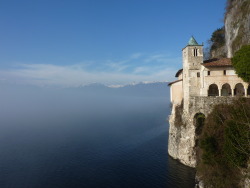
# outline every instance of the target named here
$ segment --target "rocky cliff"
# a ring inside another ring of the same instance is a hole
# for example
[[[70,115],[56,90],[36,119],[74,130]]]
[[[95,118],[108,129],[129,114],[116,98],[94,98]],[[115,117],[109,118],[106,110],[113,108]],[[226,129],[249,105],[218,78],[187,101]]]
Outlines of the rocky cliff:
[[[196,97],[190,97],[190,103],[189,107],[188,112],[183,109],[183,104],[173,104],[172,112],[169,118],[169,132],[168,151],[169,155],[175,159],[177,159],[182,163],[188,166],[192,167],[196,167],[196,153],[198,142],[202,127],[199,124],[198,120],[200,115],[202,114],[206,116],[210,113],[215,105],[219,103],[229,104],[233,102],[234,98],[230,97],[216,98],[218,97],[206,97],[198,96]]]
[[[225,35],[226,45],[227,57],[231,58],[236,51],[240,49],[242,45],[249,44],[250,44],[250,0],[228,0],[227,7],[225,15]]]
[[[231,97],[190,97],[188,109],[183,109],[182,104],[173,104],[171,116],[169,118],[169,136],[168,149],[169,155],[186,165],[192,167],[196,167],[197,163],[199,144],[201,137],[200,129],[198,121],[199,116],[202,115],[208,116],[215,105],[220,104],[231,104],[233,101]],[[210,53],[211,57],[232,57],[236,51],[246,44],[250,44],[250,0],[228,0],[225,15],[225,26],[219,29],[214,32],[210,41],[212,42]],[[249,187],[249,178],[242,175],[241,179],[242,179],[241,187]],[[197,176],[200,182],[199,186],[202,187],[212,187],[211,184],[201,182],[205,179]]]
[[[224,22],[224,26],[221,28],[214,31],[210,40],[211,45],[210,54],[211,58],[217,58],[226,57],[230,58],[233,57],[234,53],[242,47],[243,45],[250,44],[250,0],[227,0],[226,10],[225,15]]]
[[[172,112],[169,118],[169,132],[168,151],[169,155],[175,159],[179,160],[182,163],[186,165],[191,167],[195,167],[196,165],[196,161],[194,149],[195,143],[195,129],[193,125],[189,121],[183,110],[183,104],[173,104],[172,111]]]

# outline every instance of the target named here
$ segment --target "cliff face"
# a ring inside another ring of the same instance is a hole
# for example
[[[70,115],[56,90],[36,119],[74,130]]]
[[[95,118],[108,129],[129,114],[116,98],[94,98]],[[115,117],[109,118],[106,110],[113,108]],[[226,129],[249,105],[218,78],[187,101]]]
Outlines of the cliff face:
[[[211,58],[222,58],[227,57],[227,50],[226,46],[222,46],[220,47],[215,50],[211,50]]]
[[[198,144],[201,138],[199,131],[198,119],[196,119],[201,114],[205,115],[206,118],[215,105],[222,103],[223,104],[230,104],[234,101],[232,97],[203,97],[190,97],[188,100],[189,104],[187,109],[177,105],[178,104],[173,104],[171,116],[169,118],[169,136],[168,149],[169,155],[186,165],[192,167],[196,167],[197,163],[199,145]],[[214,44],[210,50],[212,57],[227,57],[231,58],[237,50],[239,50],[243,45],[250,44],[250,0],[228,0],[227,10],[225,16],[225,28],[218,29],[214,32],[210,41]],[[249,179],[242,177],[242,185],[249,188]],[[200,182],[200,187],[204,187],[204,183]],[[202,182],[202,177],[198,177]]]
[[[183,110],[183,105],[179,105],[173,104],[171,116],[169,118],[169,132],[168,151],[169,155],[175,159],[177,159],[182,163],[186,165],[191,167],[195,167],[196,165],[196,161],[194,149],[195,143],[195,129],[193,125],[189,121]]]
[[[240,49],[242,45],[250,44],[250,0],[228,0],[227,10],[225,16],[225,39],[226,43],[225,45],[225,49],[227,53],[227,57],[231,58],[236,51]]]
[[[209,52],[210,58],[221,58],[225,57],[232,58],[235,52],[237,51],[244,45],[250,44],[250,0],[227,0],[226,13],[225,11],[224,26],[218,29],[213,32],[210,40],[209,41],[211,45]]]
[[[206,117],[210,113],[214,106],[219,103],[230,104],[235,99],[231,97],[216,98],[218,97],[204,97],[200,96],[198,97],[191,97],[189,103],[190,103],[188,111],[183,108],[183,104],[173,104],[171,116],[169,118],[169,132],[168,151],[169,155],[175,159],[178,159],[182,163],[188,166],[192,167],[196,167],[196,151],[200,134],[201,127],[198,126],[196,116],[203,113]]]

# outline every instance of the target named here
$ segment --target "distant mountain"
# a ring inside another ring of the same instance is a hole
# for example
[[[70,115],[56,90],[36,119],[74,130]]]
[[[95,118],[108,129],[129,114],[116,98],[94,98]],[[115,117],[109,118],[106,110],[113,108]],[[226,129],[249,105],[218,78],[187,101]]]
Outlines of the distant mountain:
[[[100,93],[113,95],[117,94],[125,96],[153,96],[164,97],[169,96],[169,88],[167,84],[169,84],[166,82],[143,82],[136,84],[121,85],[113,86],[115,85],[109,86],[108,86],[98,83],[91,84],[80,87],[76,89],[79,90],[89,93],[89,92],[94,93]]]

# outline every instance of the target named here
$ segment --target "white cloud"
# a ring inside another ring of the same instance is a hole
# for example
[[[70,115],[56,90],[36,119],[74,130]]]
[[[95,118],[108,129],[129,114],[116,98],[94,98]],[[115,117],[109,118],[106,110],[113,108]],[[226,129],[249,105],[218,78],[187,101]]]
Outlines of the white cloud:
[[[135,53],[122,60],[114,61],[112,60],[104,61],[104,63],[99,62],[82,62],[77,64],[69,65],[38,64],[22,64],[17,67],[11,68],[7,70],[0,70],[0,78],[1,82],[28,84],[41,85],[55,85],[67,87],[68,86],[76,86],[94,83],[101,83],[111,85],[127,84],[132,82],[151,81],[173,81],[175,73],[181,63],[180,57],[172,57],[165,54],[149,54]],[[179,66],[176,68],[172,67]]]
[[[166,54],[154,54],[156,55],[151,55],[145,58],[144,61],[148,63],[151,62],[169,63],[181,63],[182,61],[180,57],[172,57]]]
[[[134,71],[135,74],[140,73],[138,74],[143,73],[147,73],[153,69],[149,67],[136,67],[134,70]]]
[[[125,61],[116,62],[108,61],[107,65],[106,63],[105,65],[112,69],[114,71],[120,72],[124,70],[130,66],[128,64],[126,65],[127,62],[129,62],[129,60],[123,60]]]
[[[46,64],[32,64],[30,65],[22,65],[19,69],[5,70],[0,71],[0,75],[5,78],[5,82],[14,83],[28,84],[41,85],[54,85],[67,87],[76,86],[97,82],[107,84],[124,84],[133,82],[150,81],[171,81],[175,71],[167,68],[152,72],[146,75],[136,74],[141,71],[147,72],[147,68],[139,67],[136,71],[129,73],[123,73],[118,71],[108,72],[101,72],[93,71],[91,72],[86,70],[82,67],[78,65],[66,66],[62,66]]]

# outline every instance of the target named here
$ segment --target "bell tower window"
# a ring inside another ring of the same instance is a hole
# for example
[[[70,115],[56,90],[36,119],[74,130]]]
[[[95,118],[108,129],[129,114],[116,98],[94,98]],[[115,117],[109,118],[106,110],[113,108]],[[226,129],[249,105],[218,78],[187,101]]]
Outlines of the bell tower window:
[[[194,56],[195,58],[198,54],[198,49],[195,48],[194,51]]]

